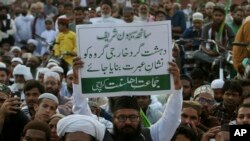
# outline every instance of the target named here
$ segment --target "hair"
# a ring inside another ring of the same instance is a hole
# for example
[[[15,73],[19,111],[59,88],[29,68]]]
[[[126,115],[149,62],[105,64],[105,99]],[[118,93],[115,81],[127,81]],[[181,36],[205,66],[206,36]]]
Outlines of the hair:
[[[64,6],[64,8],[73,8],[73,4],[71,3],[65,3]]]
[[[9,73],[7,69],[8,68],[0,68],[0,71],[2,71],[6,72],[7,76]]]
[[[177,129],[172,139],[171,140],[171,141],[175,141],[176,137],[179,135],[184,135],[184,136],[192,141],[197,141],[197,136],[193,129],[190,127],[184,125],[180,125]]]
[[[201,104],[195,101],[183,101],[183,108],[192,108],[197,111],[198,115],[199,116],[200,116],[202,111],[202,107]]]
[[[79,11],[84,12],[85,11],[84,7],[78,6],[79,7],[75,7],[74,10],[75,11]]]
[[[204,79],[205,78],[204,75],[204,71],[200,68],[194,68],[196,69],[192,70],[190,75],[192,79]]]
[[[242,101],[244,101],[246,99],[250,98],[250,93],[246,93],[248,94],[244,94],[242,97]]]
[[[41,131],[45,132],[46,136],[46,141],[50,141],[51,139],[51,132],[49,127],[48,124],[42,121],[34,120],[33,120],[29,122],[24,128],[22,136],[25,137],[26,132],[30,129],[40,130]]]
[[[244,12],[243,8],[239,7],[236,7],[233,12],[233,13],[237,13],[239,11],[244,13]]]
[[[26,82],[24,88],[24,93],[27,91],[32,90],[30,89],[37,88],[39,90],[40,94],[44,93],[45,91],[45,89],[43,85],[37,80],[30,80]]]
[[[225,91],[232,90],[230,91],[235,91],[239,93],[239,96],[242,96],[242,90],[243,92],[240,82],[235,80],[230,80],[232,81],[225,81],[225,82],[222,88],[222,92],[225,93]]]
[[[118,97],[115,101],[113,112],[114,112],[120,109],[134,109],[138,111],[139,113],[140,109],[140,108],[137,102],[137,99],[135,97],[127,96],[120,96],[122,97]]]
[[[1,9],[0,11],[4,10],[6,10],[8,14],[9,10],[10,9],[6,6],[0,6],[0,10]]]
[[[239,80],[239,82],[240,82],[242,87],[249,86],[250,86],[250,80]]]
[[[192,79],[187,75],[183,74],[180,76],[180,80],[186,80],[190,82],[191,88],[192,86]]]
[[[237,115],[238,115],[239,109],[242,108],[250,108],[250,103],[245,103],[247,104],[242,104],[238,107],[237,111]]]
[[[223,14],[225,17],[226,13],[223,7],[221,6],[216,6],[218,5],[214,6],[213,12],[219,12]]]
[[[237,4],[232,4],[230,7],[230,12],[234,12],[235,10],[239,5]]]

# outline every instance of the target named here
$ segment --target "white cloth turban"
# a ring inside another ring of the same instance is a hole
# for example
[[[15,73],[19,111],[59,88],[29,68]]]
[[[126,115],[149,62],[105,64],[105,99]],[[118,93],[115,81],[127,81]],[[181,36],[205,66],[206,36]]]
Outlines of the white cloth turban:
[[[211,86],[212,89],[222,89],[223,85],[224,85],[224,81],[220,79],[216,79],[212,81]]]
[[[30,68],[25,66],[25,65],[18,64],[14,69],[13,71],[13,75],[23,75],[26,81],[29,80],[33,79],[33,77],[30,71]]]
[[[23,64],[23,60],[22,59],[18,57],[14,57],[11,61],[12,62],[20,62],[18,63]]]
[[[59,121],[57,125],[57,133],[59,137],[61,137],[65,136],[66,133],[79,132],[83,132],[94,137],[95,138],[99,141],[102,141],[104,137],[106,129],[104,125],[94,118],[90,116],[82,115],[70,115],[60,120]]]

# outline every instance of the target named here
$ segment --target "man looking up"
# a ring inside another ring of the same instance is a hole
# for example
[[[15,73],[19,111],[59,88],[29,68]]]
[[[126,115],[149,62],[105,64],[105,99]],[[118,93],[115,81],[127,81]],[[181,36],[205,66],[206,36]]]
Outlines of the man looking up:
[[[55,114],[59,103],[57,97],[52,94],[48,93],[44,93],[38,97],[38,104],[36,104],[35,103],[34,108],[36,112],[34,118],[35,120],[39,120],[44,122],[48,122],[49,121],[51,116]]]

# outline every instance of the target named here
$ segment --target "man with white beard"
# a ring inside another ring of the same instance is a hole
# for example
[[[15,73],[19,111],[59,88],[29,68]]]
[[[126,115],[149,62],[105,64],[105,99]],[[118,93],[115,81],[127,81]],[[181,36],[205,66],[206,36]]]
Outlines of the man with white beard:
[[[147,4],[145,3],[141,3],[138,9],[139,13],[138,11],[138,17],[133,18],[136,20],[134,21],[147,22],[151,22],[152,21],[149,17],[149,8]]]
[[[111,16],[112,12],[112,2],[109,0],[103,0],[100,5],[101,9],[101,17],[93,18],[90,19],[90,23],[91,22],[94,24],[112,23],[124,23],[123,20],[118,19],[114,18]]]
[[[13,94],[18,96],[23,102],[24,98],[24,94],[23,91],[24,85],[27,81],[33,79],[32,75],[30,71],[30,68],[20,64],[16,66],[13,71],[14,80],[14,84],[13,84],[10,86],[9,87],[12,93]]]

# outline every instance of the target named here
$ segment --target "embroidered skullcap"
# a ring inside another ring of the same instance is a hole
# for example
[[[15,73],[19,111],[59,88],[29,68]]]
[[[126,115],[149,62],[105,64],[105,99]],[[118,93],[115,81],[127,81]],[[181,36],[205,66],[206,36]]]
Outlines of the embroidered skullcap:
[[[199,95],[203,93],[205,93],[210,94],[213,98],[214,96],[214,92],[211,87],[210,85],[203,85],[195,89],[194,94],[194,98],[195,100],[198,96]]]

